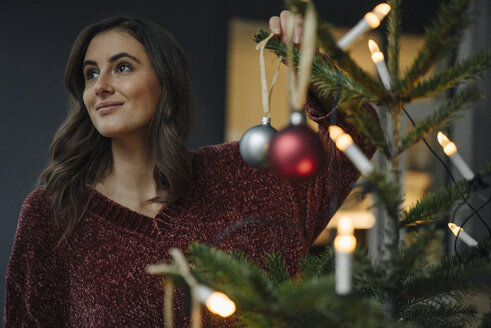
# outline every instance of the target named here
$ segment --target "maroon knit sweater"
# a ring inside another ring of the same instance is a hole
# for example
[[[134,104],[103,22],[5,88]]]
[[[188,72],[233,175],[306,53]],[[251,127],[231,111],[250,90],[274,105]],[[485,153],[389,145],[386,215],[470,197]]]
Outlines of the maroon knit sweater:
[[[336,111],[324,115],[320,114],[320,106],[311,98],[307,107],[308,115],[319,123],[321,136],[327,146],[327,161],[321,174],[307,182],[294,184],[283,181],[269,171],[251,168],[241,159],[237,142],[207,147],[191,153],[195,180],[187,196],[162,209],[154,219],[135,212],[107,198],[96,191],[80,224],[66,242],[59,247],[55,247],[63,232],[54,222],[49,200],[43,196],[41,188],[31,193],[23,203],[7,275],[4,327],[163,327],[163,291],[159,283],[161,278],[145,273],[145,266],[169,259],[168,250],[174,246],[185,251],[192,241],[198,241],[226,250],[242,250],[253,260],[259,263],[264,252],[281,251],[291,273],[295,272],[298,260],[307,254],[309,247],[345,198],[359,173],[328,139],[326,127]],[[189,307],[182,292],[177,292],[174,310],[176,327],[189,327]],[[224,319],[206,314],[205,326],[233,327],[232,319]],[[360,137],[338,117],[337,124],[342,126],[360,144]],[[365,148],[369,156],[374,150]]]

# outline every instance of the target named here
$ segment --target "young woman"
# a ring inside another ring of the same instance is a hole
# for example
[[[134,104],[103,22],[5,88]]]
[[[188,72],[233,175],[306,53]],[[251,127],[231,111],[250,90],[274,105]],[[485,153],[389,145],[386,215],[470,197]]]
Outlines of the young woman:
[[[337,124],[341,125],[361,143],[355,131],[343,123],[342,115],[321,105],[315,95],[310,95],[306,107],[307,114],[319,124],[320,134],[326,145],[327,157],[323,171],[316,177],[302,183],[291,183],[281,180],[270,171],[251,168],[242,161],[237,142],[202,148],[196,152],[189,152],[185,146],[193,111],[189,63],[181,48],[169,34],[153,22],[140,18],[116,16],[87,27],[76,39],[66,67],[65,82],[71,97],[71,112],[54,137],[51,149],[51,162],[39,178],[43,185],[31,193],[23,203],[7,275],[4,327],[154,327],[163,325],[162,309],[163,295],[158,278],[145,273],[145,266],[168,258],[168,248],[175,247],[185,251],[194,240],[226,250],[242,250],[253,260],[260,262],[264,252],[280,251],[286,260],[291,273],[295,272],[297,261],[308,252],[309,247],[342,202],[359,173],[328,139],[327,130],[330,120],[337,116]],[[189,320],[182,292],[175,303],[176,326],[185,327]],[[231,321],[210,318],[208,325],[231,327]],[[275,17],[270,20],[272,30],[281,35],[281,18]]]

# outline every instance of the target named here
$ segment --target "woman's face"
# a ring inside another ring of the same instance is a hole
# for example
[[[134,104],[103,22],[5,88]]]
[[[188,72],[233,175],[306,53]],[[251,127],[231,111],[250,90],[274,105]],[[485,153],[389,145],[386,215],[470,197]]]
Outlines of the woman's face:
[[[161,87],[156,74],[152,66],[149,58],[142,44],[129,34],[121,30],[109,30],[96,35],[90,42],[86,52],[83,67],[85,82],[83,100],[93,124],[101,135],[111,138],[119,138],[143,134],[154,113],[160,97]]]

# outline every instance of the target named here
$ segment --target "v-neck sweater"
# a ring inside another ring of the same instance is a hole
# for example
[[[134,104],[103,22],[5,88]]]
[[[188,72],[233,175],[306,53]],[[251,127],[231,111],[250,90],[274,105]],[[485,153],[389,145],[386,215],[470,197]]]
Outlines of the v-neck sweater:
[[[237,142],[205,147],[191,153],[194,181],[186,196],[162,208],[154,219],[120,205],[91,188],[93,195],[80,223],[66,241],[56,248],[64,227],[54,223],[50,200],[43,193],[41,187],[32,192],[23,203],[7,273],[4,327],[163,327],[163,291],[159,277],[147,274],[144,269],[148,265],[169,259],[168,249],[175,248],[185,251],[194,240],[225,250],[241,250],[253,261],[260,265],[265,252],[279,251],[285,260],[290,273],[294,275],[299,260],[307,254],[310,246],[348,194],[359,173],[328,137],[327,128],[331,121],[343,127],[370,157],[375,149],[363,145],[362,139],[335,109],[325,114],[314,98],[310,97],[306,109],[309,116],[319,124],[319,134],[326,148],[326,161],[321,172],[314,178],[298,183],[285,182],[268,169],[256,169],[247,165],[241,158]],[[177,291],[174,307],[175,327],[189,327],[189,306],[183,291]],[[232,327],[234,321],[206,314],[205,327]]]

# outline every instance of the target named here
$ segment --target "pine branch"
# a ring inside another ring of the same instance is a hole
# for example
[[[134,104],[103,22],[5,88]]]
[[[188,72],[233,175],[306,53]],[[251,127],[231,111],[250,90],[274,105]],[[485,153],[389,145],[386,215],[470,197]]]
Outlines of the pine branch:
[[[376,146],[385,156],[389,157],[390,155],[387,143],[386,142],[385,137],[380,127],[378,122],[365,107],[363,102],[357,101],[352,101],[348,102],[340,102],[338,106],[343,113],[346,114],[347,121],[355,126],[357,130],[362,134],[369,144]]]
[[[471,0],[450,0],[448,1],[442,1],[437,16],[425,30],[425,42],[414,61],[402,82],[402,88],[401,92],[402,98],[407,97],[418,80],[425,75],[432,66],[440,59],[452,53],[457,47],[462,39],[463,31],[469,24],[469,19],[467,11]]]
[[[270,277],[276,285],[278,285],[288,280],[289,276],[285,261],[284,261],[279,252],[273,253],[266,253],[263,258],[266,265],[270,272]]]
[[[434,222],[438,220],[446,214],[453,204],[460,199],[468,192],[469,188],[475,187],[466,180],[462,180],[438,192],[428,194],[418,200],[417,204],[408,211],[403,211],[399,227],[411,226],[415,226]],[[480,171],[479,175],[484,178],[491,174],[491,162],[488,162],[484,169]]]
[[[362,187],[362,194],[372,193],[374,196],[374,207],[384,207],[391,218],[398,218],[399,213],[399,209],[402,203],[401,192],[401,186],[389,179],[386,174],[382,172],[374,171],[368,176],[367,176],[365,181],[360,183]]]
[[[388,15],[386,19],[387,33],[387,61],[388,69],[391,79],[392,83],[398,83],[399,79],[399,62],[400,48],[401,26],[401,0],[392,0],[388,2],[391,7],[391,10]],[[391,86],[395,89],[397,89],[397,87]]]
[[[489,47],[488,49],[470,57],[437,74],[429,79],[421,82],[416,85],[409,94],[409,99],[413,100],[422,97],[442,91],[449,88],[457,86],[461,82],[468,80],[474,80],[482,77],[481,71],[491,69],[491,50]]]
[[[475,321],[475,316],[477,312],[477,309],[475,305],[466,305],[446,303],[427,302],[427,303],[418,304],[405,311],[402,316],[403,320],[413,322],[423,327],[442,328],[462,328],[467,326],[469,322]]]
[[[390,100],[390,96],[381,83],[376,81],[357,64],[349,55],[349,54],[343,51],[338,47],[331,31],[331,26],[326,23],[320,23],[318,30],[318,37],[320,45],[328,54],[332,61],[336,63],[336,67],[343,71],[365,90],[367,90],[365,98],[370,101],[381,102]]]
[[[465,103],[479,99],[482,95],[479,89],[474,85],[470,85],[461,90],[444,105],[441,107],[434,113],[420,122],[412,129],[408,133],[402,140],[401,145],[398,151],[399,154],[404,152],[411,146],[425,137],[430,132],[441,127],[452,118],[455,113],[463,108]]]
[[[321,254],[317,255],[308,254],[305,258],[301,259],[299,263],[299,274],[306,279],[313,277],[327,276],[333,273],[334,265],[334,253],[332,247],[326,247],[324,251]]]

